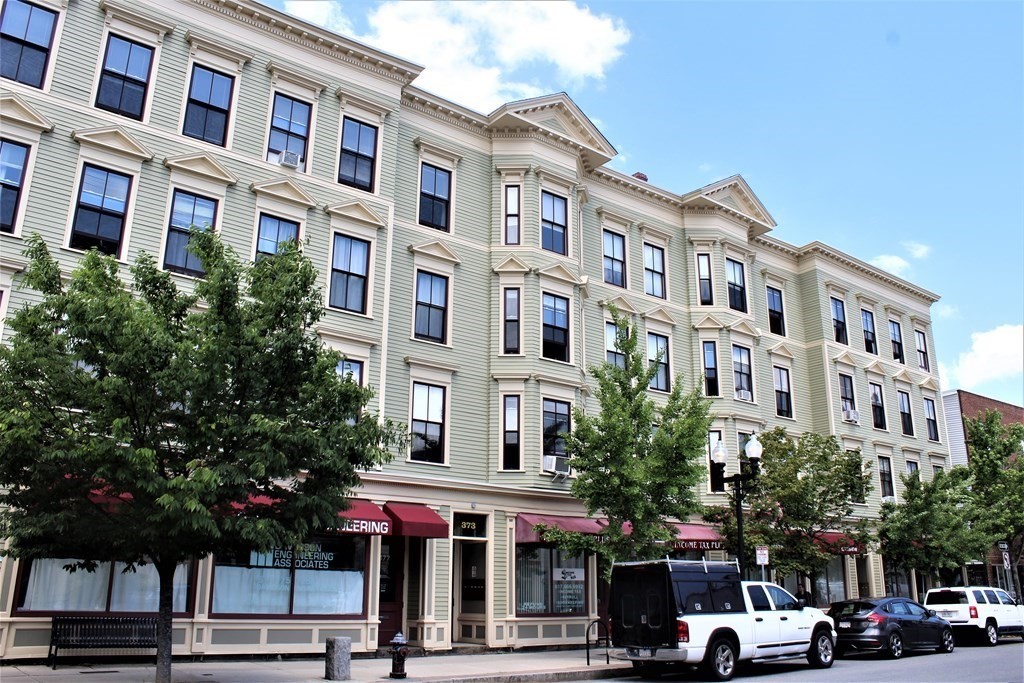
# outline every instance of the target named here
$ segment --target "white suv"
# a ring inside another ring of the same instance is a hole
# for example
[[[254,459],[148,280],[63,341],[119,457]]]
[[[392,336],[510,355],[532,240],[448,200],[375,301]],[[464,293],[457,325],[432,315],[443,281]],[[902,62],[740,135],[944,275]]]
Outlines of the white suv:
[[[924,604],[946,620],[953,626],[954,630],[964,634],[982,638],[985,643],[993,646],[997,644],[1000,635],[1016,634],[1024,638],[1024,607],[1003,590],[997,588],[982,586],[969,586],[965,587],[948,587],[931,589],[926,594]]]

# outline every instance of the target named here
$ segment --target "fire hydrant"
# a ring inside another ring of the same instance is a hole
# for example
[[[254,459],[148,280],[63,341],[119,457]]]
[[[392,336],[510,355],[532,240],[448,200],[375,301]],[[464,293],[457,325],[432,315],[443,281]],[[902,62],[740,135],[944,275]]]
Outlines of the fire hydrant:
[[[398,679],[402,679],[406,678],[405,663],[409,650],[407,646],[407,638],[399,631],[390,642],[391,646],[392,668],[389,678]]]

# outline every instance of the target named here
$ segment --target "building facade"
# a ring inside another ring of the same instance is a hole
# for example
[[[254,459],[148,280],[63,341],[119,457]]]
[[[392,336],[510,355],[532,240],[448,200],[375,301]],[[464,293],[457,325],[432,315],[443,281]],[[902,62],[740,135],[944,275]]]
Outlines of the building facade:
[[[626,314],[664,365],[650,392],[663,401],[675,381],[703,384],[714,414],[708,449],[721,440],[735,454],[750,434],[782,424],[791,434],[832,433],[875,472],[874,489],[855,514],[873,518],[883,497],[902,495],[898,472],[948,467],[930,317],[935,295],[824,244],[790,245],[771,235],[776,222],[740,175],[680,195],[607,167],[617,151],[565,93],[514,102],[483,115],[413,86],[421,67],[250,1],[4,0],[2,18],[2,223],[0,227],[0,321],[34,297],[15,286],[25,236],[39,232],[67,271],[91,247],[113,255],[126,267],[145,250],[187,290],[202,276],[202,265],[185,250],[190,225],[209,226],[239,253],[253,258],[295,238],[321,271],[325,312],[318,333],[348,358],[342,369],[376,390],[371,409],[410,425],[411,447],[364,478],[339,532],[296,549],[199,558],[181,569],[174,632],[175,654],[317,653],[329,636],[351,636],[355,651],[372,650],[400,631],[429,651],[461,642],[510,647],[582,643],[587,625],[602,612],[594,557],[573,557],[541,542],[532,528],[538,521],[597,534],[601,528],[569,494],[572,473],[558,432],[571,428],[571,408],[595,409],[586,368],[609,358],[611,308]],[[61,572],[61,559],[28,563],[5,558],[0,565],[0,657],[43,657],[53,613],[137,612],[155,609],[153,576],[120,574],[115,566],[86,577]],[[831,600],[885,592],[883,559],[867,547],[831,561],[819,593]],[[718,535],[695,520],[681,520],[677,552],[720,559]],[[703,489],[707,503],[726,504],[726,496]]]

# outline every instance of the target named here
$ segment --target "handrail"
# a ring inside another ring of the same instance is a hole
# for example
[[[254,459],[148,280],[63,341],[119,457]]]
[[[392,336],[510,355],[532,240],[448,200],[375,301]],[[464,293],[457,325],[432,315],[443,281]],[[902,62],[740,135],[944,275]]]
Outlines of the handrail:
[[[605,644],[606,664],[610,664],[610,657],[609,652],[611,645],[610,630],[607,624],[599,619],[595,619],[588,625],[586,633],[586,646],[587,666],[590,666],[590,633],[595,625],[599,626],[594,642],[595,646],[600,642],[600,630],[604,627],[605,637]]]

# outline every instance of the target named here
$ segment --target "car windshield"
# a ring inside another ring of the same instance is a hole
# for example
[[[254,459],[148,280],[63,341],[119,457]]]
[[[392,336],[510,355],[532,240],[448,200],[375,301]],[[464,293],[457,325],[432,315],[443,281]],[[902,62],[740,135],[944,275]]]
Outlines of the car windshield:
[[[852,616],[866,613],[871,611],[875,608],[875,604],[868,602],[856,601],[858,602],[848,602],[833,604],[828,614],[834,618],[841,617]]]
[[[927,594],[925,604],[931,605],[964,604],[968,604],[968,599],[965,591],[935,591]]]

